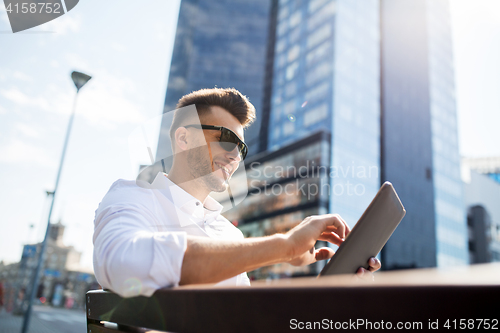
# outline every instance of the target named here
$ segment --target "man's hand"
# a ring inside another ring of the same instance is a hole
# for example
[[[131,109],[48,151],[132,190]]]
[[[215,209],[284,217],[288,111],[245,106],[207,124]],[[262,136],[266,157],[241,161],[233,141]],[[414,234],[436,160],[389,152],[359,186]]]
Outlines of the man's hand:
[[[288,247],[289,258],[288,262],[293,265],[298,266],[307,265],[315,262],[319,260],[323,260],[331,258],[334,254],[333,250],[327,247],[316,249],[313,247],[317,240],[326,241],[336,245],[340,245],[350,231],[349,227],[341,217],[337,214],[326,214],[317,216],[310,216],[306,218],[298,225],[291,230],[286,234]]]
[[[374,277],[372,273],[380,269],[381,267],[381,263],[377,258],[373,257],[371,257],[368,261],[369,268],[368,270],[362,267],[360,267],[357,271],[355,276],[353,277],[357,280],[359,280],[374,281]]]
[[[313,247],[317,240],[327,241],[333,244],[340,246],[350,231],[349,227],[343,219],[337,214],[326,214],[328,215],[310,216],[305,219],[298,225],[286,234],[291,258],[287,263],[297,266],[307,265],[320,260],[330,259],[335,253],[332,249],[327,247],[316,249]],[[373,280],[373,273],[381,268],[381,263],[377,258],[373,257],[368,260],[368,270],[361,266],[356,273],[355,278],[365,280]]]

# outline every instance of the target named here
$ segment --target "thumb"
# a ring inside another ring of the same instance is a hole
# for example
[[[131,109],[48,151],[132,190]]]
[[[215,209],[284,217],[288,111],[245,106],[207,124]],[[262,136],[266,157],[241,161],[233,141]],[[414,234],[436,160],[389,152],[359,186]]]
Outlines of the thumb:
[[[335,253],[332,248],[324,247],[315,251],[315,258],[317,261],[322,260],[330,259]]]

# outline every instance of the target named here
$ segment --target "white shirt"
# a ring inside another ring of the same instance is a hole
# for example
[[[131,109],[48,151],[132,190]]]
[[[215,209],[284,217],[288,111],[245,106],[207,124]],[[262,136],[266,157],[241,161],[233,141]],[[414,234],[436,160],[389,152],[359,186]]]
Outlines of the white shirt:
[[[114,183],[104,197],[95,214],[93,243],[94,247],[93,261],[96,279],[103,288],[107,288],[124,297],[130,297],[140,295],[150,296],[158,289],[171,286],[178,286],[180,279],[182,262],[187,245],[187,235],[201,236],[219,239],[244,239],[243,234],[220,214],[223,206],[209,195],[205,201],[205,209],[202,203],[167,178],[165,174],[159,172],[152,184],[141,182],[139,187],[135,181],[119,180]],[[238,285],[251,285],[247,275],[244,273],[217,284],[233,286]]]

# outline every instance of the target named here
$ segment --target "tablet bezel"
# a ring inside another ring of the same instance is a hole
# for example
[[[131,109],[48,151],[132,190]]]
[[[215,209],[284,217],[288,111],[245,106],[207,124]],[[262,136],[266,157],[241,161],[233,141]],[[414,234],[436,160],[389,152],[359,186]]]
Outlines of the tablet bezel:
[[[367,262],[370,257],[376,257],[393,233],[403,218],[406,212],[394,188],[390,182],[385,182],[381,187],[358,221],[334,255],[319,274],[318,277],[330,275],[343,274],[355,274],[359,267],[369,268]]]

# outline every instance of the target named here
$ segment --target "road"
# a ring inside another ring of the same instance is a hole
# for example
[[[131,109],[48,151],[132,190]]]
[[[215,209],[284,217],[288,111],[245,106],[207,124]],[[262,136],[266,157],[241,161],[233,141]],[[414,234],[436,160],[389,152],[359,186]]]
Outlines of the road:
[[[84,310],[70,310],[62,308],[54,308],[47,306],[35,305],[33,309],[32,317],[30,322],[29,333],[85,333],[86,331],[86,318]],[[15,316],[10,313],[6,313],[4,309],[0,311],[0,333],[20,333],[22,328],[23,316]]]

